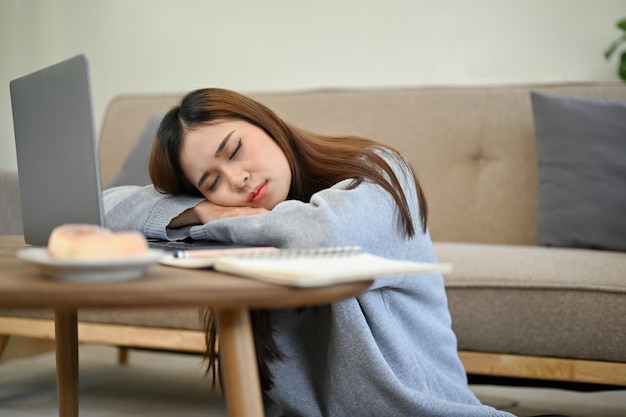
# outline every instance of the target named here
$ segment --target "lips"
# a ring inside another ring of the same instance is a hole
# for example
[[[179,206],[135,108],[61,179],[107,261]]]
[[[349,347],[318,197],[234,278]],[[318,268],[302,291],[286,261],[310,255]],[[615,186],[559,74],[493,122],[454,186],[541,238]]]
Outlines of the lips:
[[[268,183],[269,182],[265,181],[254,189],[254,190],[249,193],[248,198],[248,202],[251,203],[255,204],[259,202],[263,199],[267,192],[268,188]]]

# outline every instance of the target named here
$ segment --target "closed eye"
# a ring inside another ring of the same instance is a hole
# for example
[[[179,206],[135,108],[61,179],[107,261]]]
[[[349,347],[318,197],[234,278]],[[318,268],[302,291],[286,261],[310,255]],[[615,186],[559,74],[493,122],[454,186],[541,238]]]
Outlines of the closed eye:
[[[208,189],[209,192],[213,192],[216,188],[218,182],[220,178],[219,174],[211,184]]]
[[[231,154],[229,158],[230,160],[234,159],[234,158],[241,148],[242,146],[242,142],[241,138],[240,138],[235,148]]]
[[[229,160],[233,160],[242,147],[242,139],[240,138],[235,148],[231,154],[230,153]],[[219,179],[220,181],[220,176],[218,175],[208,188],[208,192],[212,192],[216,189]]]

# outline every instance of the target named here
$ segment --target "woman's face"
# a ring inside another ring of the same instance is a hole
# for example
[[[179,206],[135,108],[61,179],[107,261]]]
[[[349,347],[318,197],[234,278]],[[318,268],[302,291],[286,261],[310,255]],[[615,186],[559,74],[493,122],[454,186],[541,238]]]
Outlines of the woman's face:
[[[180,162],[184,175],[201,193],[209,201],[215,204],[228,207],[260,207],[270,210],[288,197],[291,181],[291,171],[287,158],[276,142],[261,129],[247,122],[229,120],[201,126],[185,133],[180,155]]]

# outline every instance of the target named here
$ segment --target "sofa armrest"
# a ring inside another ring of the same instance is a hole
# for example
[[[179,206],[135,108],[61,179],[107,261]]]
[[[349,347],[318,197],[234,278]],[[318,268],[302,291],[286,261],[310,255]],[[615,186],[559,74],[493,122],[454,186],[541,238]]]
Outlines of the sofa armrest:
[[[19,234],[23,233],[23,229],[18,176],[16,171],[12,171],[0,170],[0,235],[13,234]]]

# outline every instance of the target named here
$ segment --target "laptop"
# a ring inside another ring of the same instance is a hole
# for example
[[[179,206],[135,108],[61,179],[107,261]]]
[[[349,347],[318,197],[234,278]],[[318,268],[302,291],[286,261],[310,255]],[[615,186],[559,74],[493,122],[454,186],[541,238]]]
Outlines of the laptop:
[[[67,223],[80,223],[104,225],[101,181],[96,139],[93,122],[87,59],[80,55],[11,81],[10,85],[24,234],[25,242],[32,245],[47,246],[49,234],[57,226]]]
[[[88,61],[83,54],[74,57],[11,81],[10,86],[22,211],[24,238],[27,245],[46,246],[51,232],[57,226],[69,223],[81,223],[105,226],[99,158],[92,113]],[[207,248],[228,248],[241,246],[225,242],[207,241],[175,242],[148,240],[151,247],[174,251]]]

